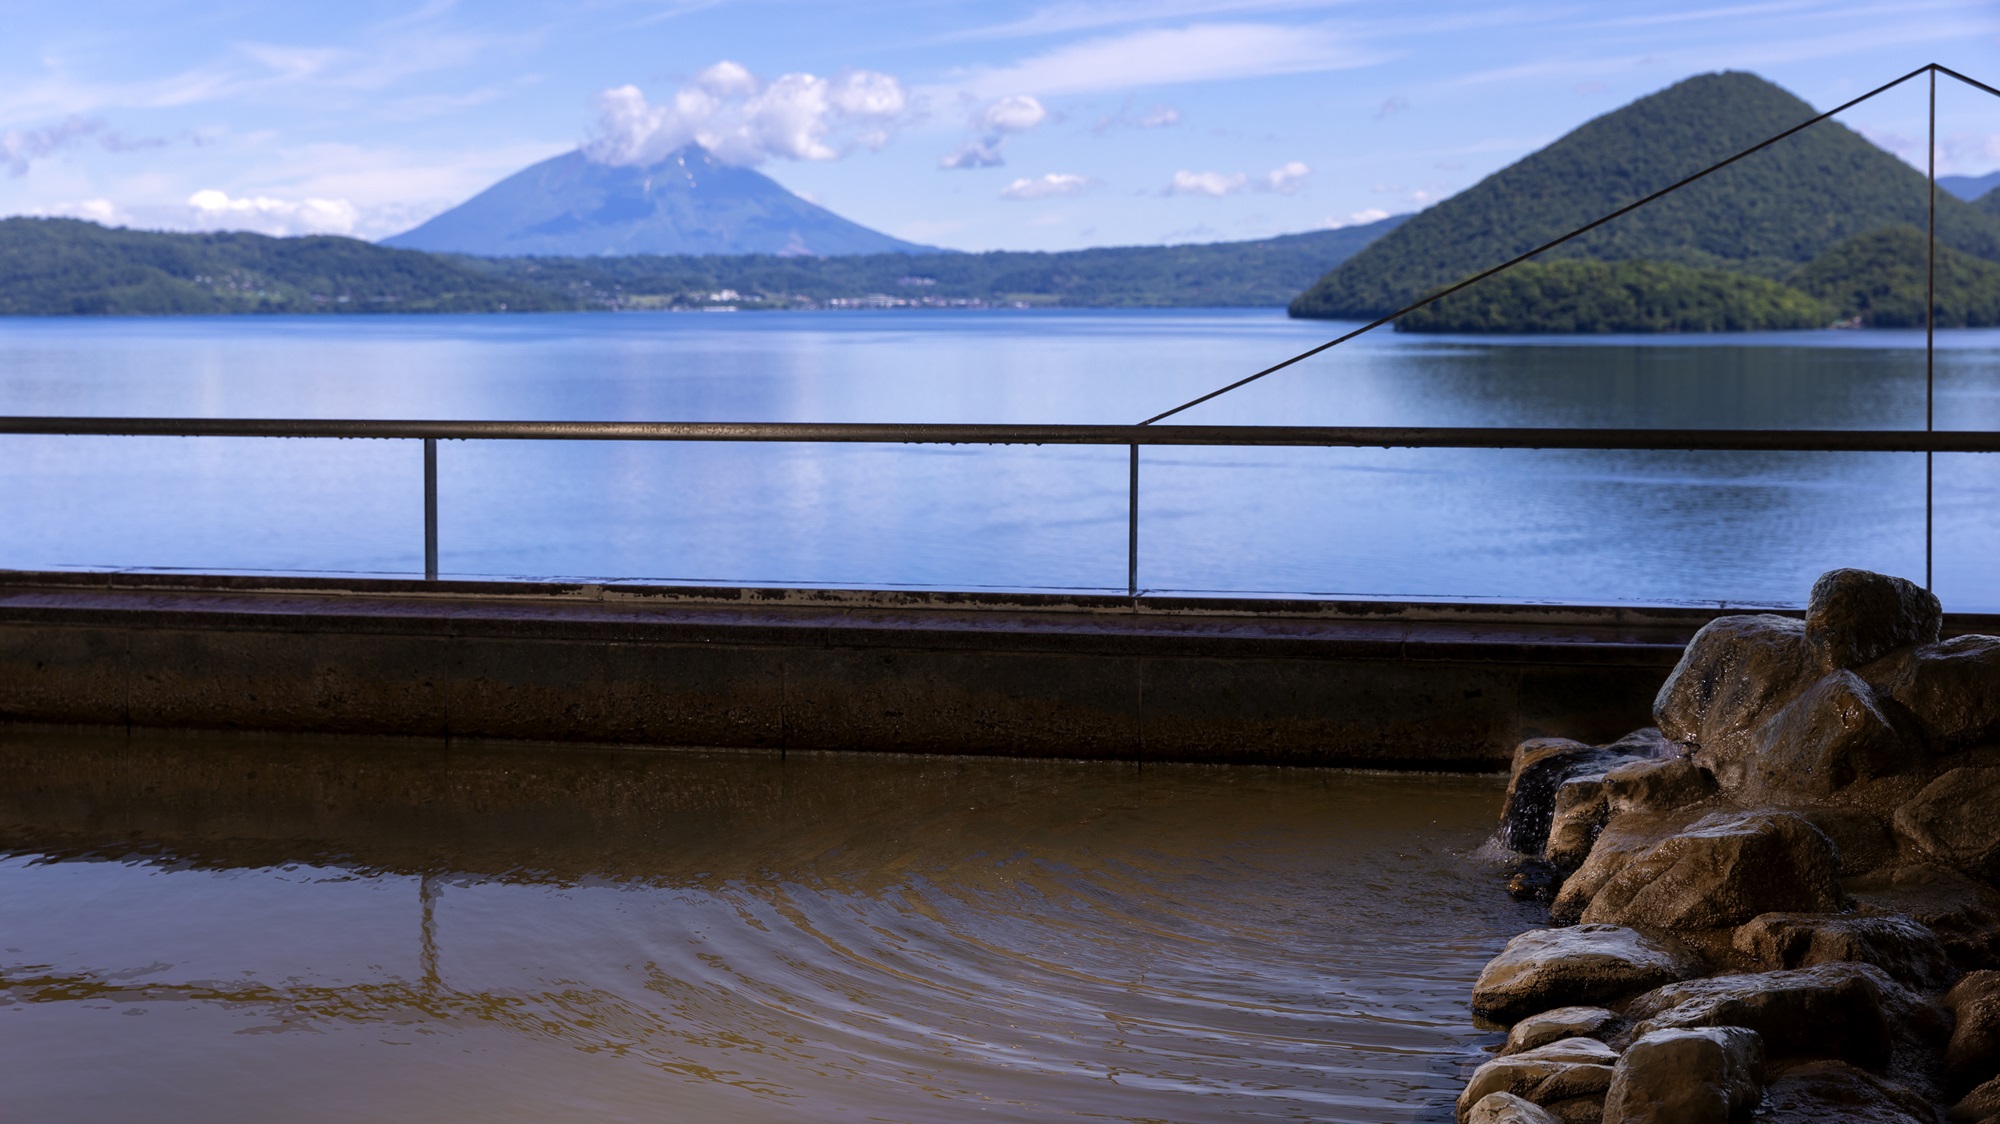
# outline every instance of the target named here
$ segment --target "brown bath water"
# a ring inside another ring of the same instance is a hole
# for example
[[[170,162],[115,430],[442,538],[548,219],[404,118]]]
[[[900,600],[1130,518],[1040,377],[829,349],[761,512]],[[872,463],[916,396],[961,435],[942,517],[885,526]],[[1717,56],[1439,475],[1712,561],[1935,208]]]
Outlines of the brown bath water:
[[[496,748],[368,741],[0,730],[0,1119],[29,1121],[678,1120],[694,1121],[1235,1120],[1413,1121],[1446,1119],[1463,1069],[1492,1038],[1471,1026],[1465,999],[1479,966],[1534,915],[1506,900],[1476,850],[1491,830],[1502,789],[1496,778],[1267,769],[891,757]]]

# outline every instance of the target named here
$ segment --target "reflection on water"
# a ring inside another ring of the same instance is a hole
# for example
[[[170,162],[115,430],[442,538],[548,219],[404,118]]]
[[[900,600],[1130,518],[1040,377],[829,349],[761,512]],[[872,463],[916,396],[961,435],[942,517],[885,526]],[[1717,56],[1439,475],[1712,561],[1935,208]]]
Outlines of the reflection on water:
[[[1343,326],[1286,320],[1277,312],[1154,312],[828,314],[0,320],[0,413],[787,421],[1134,422],[1328,338]],[[1922,577],[1925,480],[1921,455],[1172,449],[1144,453],[1140,581],[1147,589],[1610,601],[1798,601],[1822,570],[1854,565]],[[741,584],[1124,589],[1128,463],[1123,449],[448,442],[440,449],[442,565],[448,575],[555,576]],[[1690,338],[1456,339],[1377,332],[1182,415],[1183,422],[1654,427],[1921,428],[1925,414],[1922,332],[1793,332]],[[413,572],[422,567],[421,455],[414,443],[8,437],[0,440],[0,566]],[[1999,609],[2000,456],[1937,457],[1938,591],[1953,610]],[[1939,333],[1937,425],[1949,429],[2000,429],[2000,330]]]
[[[1492,1039],[1470,1026],[1465,997],[1480,965],[1531,916],[1506,900],[1473,852],[1490,830],[1500,791],[1493,778],[1390,776],[1324,771],[875,757],[508,749],[357,741],[3,731],[0,744],[0,1080],[12,1118],[43,1120],[379,1119],[1156,1120],[1308,1119],[1365,1122],[1447,1119],[1458,1073]]]

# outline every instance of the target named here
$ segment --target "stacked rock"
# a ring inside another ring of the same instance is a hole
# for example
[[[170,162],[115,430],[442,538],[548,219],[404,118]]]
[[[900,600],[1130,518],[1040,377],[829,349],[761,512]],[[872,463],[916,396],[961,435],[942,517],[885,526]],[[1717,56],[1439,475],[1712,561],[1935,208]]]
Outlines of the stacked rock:
[[[1474,1013],[1511,1029],[1499,1056],[1476,1070],[1458,1103],[1459,1120],[1484,1124],[1699,1124],[1741,1121],[2000,1124],[2000,741],[2000,637],[1940,637],[1943,613],[1935,596],[1905,580],[1858,570],[1834,570],[1816,582],[1804,621],[1775,615],[1721,617],[1697,633],[1655,700],[1656,727],[1598,747],[1553,738],[1526,742],[1516,752],[1499,841],[1527,858],[1514,883],[1522,894],[1546,890],[1555,927],[1521,934],[1485,968],[1473,991]]]

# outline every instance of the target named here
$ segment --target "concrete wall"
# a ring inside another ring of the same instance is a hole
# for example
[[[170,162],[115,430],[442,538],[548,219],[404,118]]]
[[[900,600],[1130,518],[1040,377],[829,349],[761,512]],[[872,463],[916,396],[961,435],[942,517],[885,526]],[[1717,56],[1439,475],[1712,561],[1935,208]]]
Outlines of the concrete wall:
[[[1603,741],[1648,723],[1651,699],[1689,635],[1716,611],[994,596],[532,585],[19,574],[0,576],[0,720],[665,745],[858,750],[1143,760],[1498,769],[1523,736],[1560,735]]]

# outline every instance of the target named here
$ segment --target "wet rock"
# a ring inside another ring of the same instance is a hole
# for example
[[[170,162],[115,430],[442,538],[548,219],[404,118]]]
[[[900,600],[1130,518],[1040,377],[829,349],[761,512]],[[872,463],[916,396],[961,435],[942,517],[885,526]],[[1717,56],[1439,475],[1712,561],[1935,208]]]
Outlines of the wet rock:
[[[1626,1009],[1626,1017],[1636,1020],[1628,1035],[1635,1040],[1658,1030],[1732,1026],[1757,1031],[1770,1057],[1836,1058],[1874,1069],[1888,1064],[1896,1043],[1884,995],[1892,996],[1899,1008],[1916,1003],[1876,967],[1858,964],[1828,964],[1805,969],[1688,980],[1664,986],[1635,999]]]
[[[1582,925],[1568,928],[1533,930],[1516,936],[1483,970],[1473,990],[1472,1009],[1478,1016],[1506,1024],[1558,1007],[1611,1003],[1692,975],[1697,968],[1682,952],[1628,928],[1608,925]]]
[[[1802,1063],[1771,1073],[1757,1117],[1759,1124],[1903,1124],[1935,1124],[1936,1111],[1920,1094],[1846,1063],[1831,1059]]]
[[[1927,854],[1973,876],[1990,881],[2000,878],[2000,796],[2000,768],[1956,768],[1938,777],[1894,813],[1893,822],[1898,833]]]
[[[1456,1103],[1459,1120],[1469,1120],[1473,1107],[1495,1092],[1510,1093],[1547,1109],[1560,1120],[1595,1119],[1619,1056],[1609,1046],[1592,1039],[1577,1038],[1557,1041],[1530,1051],[1497,1058],[1478,1067]]]
[[[1524,1018],[1513,1026],[1501,1051],[1502,1055],[1519,1053],[1567,1038],[1589,1038],[1603,1041],[1622,1025],[1622,1019],[1607,1008],[1588,1006],[1571,1006],[1550,1010]]]
[[[1978,1086],[1952,1106],[1945,1118],[1953,1124],[1979,1124],[2000,1118],[2000,1076]]]
[[[1909,770],[1925,759],[1920,749],[1904,740],[1866,682],[1852,672],[1842,669],[1815,682],[1757,726],[1748,742],[1748,757],[1724,762],[1718,754],[1704,754],[1704,761],[1732,782],[1731,795],[1746,802],[1805,803],[1821,800],[1853,784]]]
[[[1935,642],[1942,631],[1942,607],[1935,595],[1908,580],[1858,569],[1836,569],[1823,574],[1812,587],[1805,622],[1806,638],[1824,670],[1860,667],[1898,648]]]
[[[1609,806],[1604,786],[1604,773],[1592,773],[1568,778],[1556,790],[1553,815],[1543,854],[1544,860],[1558,867],[1572,869],[1581,865],[1587,858],[1609,816]]]
[[[1465,1117],[1466,1124],[1560,1124],[1560,1118],[1530,1101],[1510,1093],[1498,1092],[1489,1094],[1478,1101]]]
[[[1674,742],[1714,748],[1728,742],[1744,739],[1760,720],[1821,674],[1806,639],[1803,621],[1768,614],[1721,617],[1704,626],[1694,637],[1656,697],[1653,713],[1662,735]]]
[[[1935,932],[1956,967],[1970,969],[2000,965],[2000,893],[1951,869],[1933,864],[1915,864],[1885,868],[1845,882],[1845,889],[1865,913],[1905,915]]]
[[[1951,972],[1950,960],[1937,936],[1926,927],[1904,916],[1832,916],[1773,912],[1759,916],[1735,931],[1732,947],[1766,970],[1794,969],[1829,963],[1850,962],[1872,964],[1903,985],[1925,991],[1942,986]]]
[[[1955,1022],[1945,1055],[1947,1084],[1954,1090],[1966,1090],[2000,1076],[2000,971],[1979,971],[1967,975],[1948,992],[1942,1005],[1954,1014]]]
[[[1664,840],[1680,832],[1702,816],[1703,810],[1697,806],[1666,813],[1630,812],[1612,816],[1600,831],[1585,860],[1565,881],[1551,907],[1552,918],[1561,923],[1577,922],[1598,891],[1634,859],[1649,852]]]
[[[1500,842],[1511,850],[1530,855],[1541,855],[1547,842],[1557,788],[1571,776],[1601,770],[1625,758],[1625,754],[1556,737],[1525,741],[1516,748],[1500,828]]]
[[[1609,812],[1668,812],[1708,800],[1717,792],[1714,777],[1686,757],[1676,755],[1665,759],[1638,760],[1619,765],[1604,772],[1602,785]]]
[[[1844,877],[1863,875],[1895,864],[1899,855],[1897,842],[1889,824],[1889,813],[1857,808],[1816,806],[1788,808],[1815,826],[1833,842],[1841,860],[1840,874]]]
[[[1619,1059],[1605,1101],[1602,1124],[1726,1124],[1748,1120],[1761,1099],[1764,1059],[1764,1046],[1756,1032],[1732,1026],[1655,1031],[1636,1040]]]
[[[1911,716],[1934,753],[1951,753],[1982,742],[2000,742],[2000,637],[1971,635],[1895,652],[1861,669],[1861,674],[1881,696],[1900,706]]]
[[[1552,900],[1562,881],[1562,876],[1552,864],[1538,859],[1531,859],[1516,864],[1505,873],[1505,880],[1509,895],[1516,900],[1547,902]]]
[[[1720,812],[1702,818],[1629,862],[1599,890],[1581,916],[1585,922],[1643,926],[1662,929],[1710,929],[1737,925],[1765,912],[1831,912],[1840,909],[1839,860],[1831,842],[1807,821],[1788,812]]]

